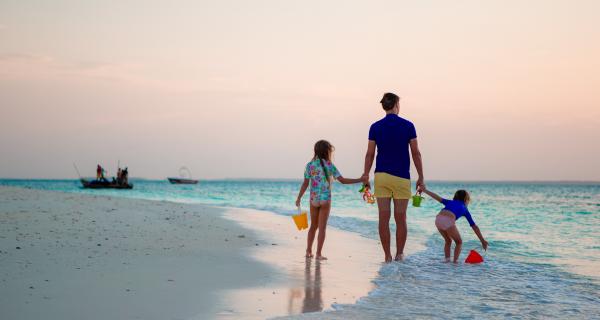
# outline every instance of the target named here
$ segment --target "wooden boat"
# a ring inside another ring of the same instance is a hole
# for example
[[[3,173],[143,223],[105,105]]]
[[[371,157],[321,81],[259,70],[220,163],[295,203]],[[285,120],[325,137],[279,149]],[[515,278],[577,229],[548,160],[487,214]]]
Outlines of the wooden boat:
[[[198,180],[193,179],[177,178],[169,177],[167,178],[171,184],[197,184],[198,182]]]
[[[111,181],[105,180],[92,180],[80,179],[81,182],[83,186],[83,188],[98,189],[132,189],[134,185],[130,183],[126,184],[122,184],[112,183]]]
[[[173,177],[167,177],[168,181],[172,184],[197,184],[199,181],[195,179],[192,179],[192,175],[190,170],[186,167],[184,166],[180,168],[179,172],[180,176],[179,178]]]

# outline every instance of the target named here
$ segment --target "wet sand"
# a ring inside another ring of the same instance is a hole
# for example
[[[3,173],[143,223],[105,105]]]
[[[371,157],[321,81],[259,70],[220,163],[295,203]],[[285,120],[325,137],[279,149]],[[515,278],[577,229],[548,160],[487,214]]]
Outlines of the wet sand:
[[[335,303],[352,303],[369,292],[380,265],[379,248],[376,242],[350,233],[329,229],[324,251],[331,260],[323,262],[303,259],[306,231],[297,232],[290,218],[253,210],[213,208],[209,206],[73,194],[5,187],[0,187],[0,314],[1,319],[240,319],[256,319],[327,310]]]
[[[382,264],[379,242],[365,238],[353,233],[341,231],[334,228],[328,228],[323,253],[329,260],[305,259],[306,239],[307,230],[298,231],[290,218],[268,212],[244,209],[226,212],[226,217],[256,231],[258,235],[263,236],[274,245],[257,248],[251,252],[252,257],[275,268],[277,276],[272,283],[262,286],[237,290],[230,290],[224,294],[226,300],[236,301],[235,308],[222,314],[220,318],[262,318],[332,310],[333,304],[352,304],[374,288],[373,280]],[[256,310],[261,311],[257,316]]]

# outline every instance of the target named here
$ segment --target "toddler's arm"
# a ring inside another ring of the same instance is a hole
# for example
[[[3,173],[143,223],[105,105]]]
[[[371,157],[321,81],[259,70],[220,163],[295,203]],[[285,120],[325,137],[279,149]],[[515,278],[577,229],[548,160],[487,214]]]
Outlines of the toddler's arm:
[[[300,188],[300,189],[296,202],[296,206],[299,207],[301,202],[301,200],[305,192],[308,187],[309,183],[309,179],[305,178]]]
[[[474,232],[477,236],[481,242],[483,249],[487,251],[488,246],[488,242],[485,240],[480,231],[480,230],[477,225],[473,225],[472,228]]]
[[[442,198],[438,195],[432,192],[427,189],[425,189],[422,191],[437,201],[441,203],[442,202]]]

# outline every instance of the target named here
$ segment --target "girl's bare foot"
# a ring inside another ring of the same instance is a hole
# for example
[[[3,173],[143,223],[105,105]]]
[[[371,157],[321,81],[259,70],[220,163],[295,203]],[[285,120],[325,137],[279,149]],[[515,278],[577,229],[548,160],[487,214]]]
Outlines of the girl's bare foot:
[[[305,257],[308,258],[312,258],[313,256],[314,255],[310,252],[306,252],[306,253]]]
[[[396,254],[396,256],[394,260],[398,262],[399,261],[403,261],[404,257],[405,256],[401,253],[397,253],[399,254]]]
[[[385,263],[391,263],[392,261],[392,259],[391,254],[390,256],[386,256],[385,259]]]
[[[318,254],[316,257],[316,260],[327,260],[328,258],[324,256]]]
[[[446,257],[444,260],[445,263],[450,263],[451,261],[449,257]]]

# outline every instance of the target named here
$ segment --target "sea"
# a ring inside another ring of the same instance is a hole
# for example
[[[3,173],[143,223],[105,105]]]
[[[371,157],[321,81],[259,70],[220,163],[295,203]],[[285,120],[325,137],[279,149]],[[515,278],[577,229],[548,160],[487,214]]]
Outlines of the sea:
[[[427,197],[419,208],[410,206],[407,215],[409,233],[409,245],[418,248],[401,263],[383,264],[375,278],[375,289],[352,305],[334,305],[332,312],[301,316],[306,318],[363,319],[430,318],[453,319],[498,319],[503,318],[539,319],[550,318],[581,319],[600,319],[600,183],[533,182],[428,182],[428,188],[446,198],[451,197],[457,189],[469,190],[472,200],[468,208],[489,244],[484,263],[478,265],[443,263],[443,241],[434,226],[434,219],[442,205]],[[0,185],[23,187],[36,189],[143,199],[158,200],[264,210],[287,216],[297,212],[294,203],[300,184],[300,180],[218,180],[202,181],[197,185],[172,185],[166,181],[131,179],[135,187],[131,190],[83,190],[77,180],[5,180],[0,180]],[[329,224],[339,229],[356,233],[368,238],[377,239],[377,207],[363,202],[358,185],[342,185],[336,183],[333,188],[333,203]],[[463,259],[471,248],[483,253],[479,242],[463,218],[456,222],[463,238]]]

